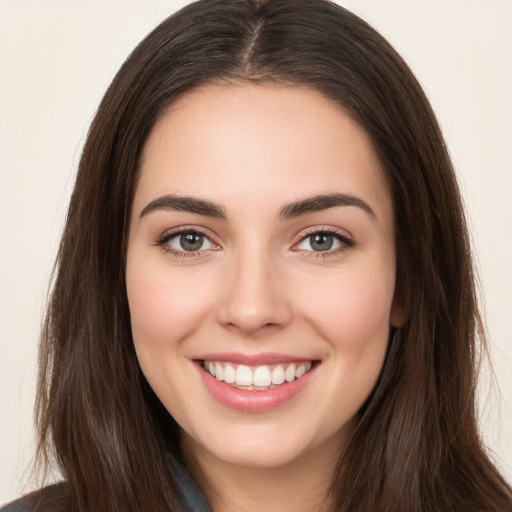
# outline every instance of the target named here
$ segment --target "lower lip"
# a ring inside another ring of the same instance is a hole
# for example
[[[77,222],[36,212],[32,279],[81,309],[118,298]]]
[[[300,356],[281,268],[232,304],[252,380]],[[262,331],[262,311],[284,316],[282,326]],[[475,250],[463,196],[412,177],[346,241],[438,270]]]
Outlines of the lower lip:
[[[229,408],[240,411],[254,413],[268,411],[282,406],[289,402],[303,390],[311,380],[312,375],[316,370],[317,364],[303,376],[289,383],[285,383],[271,389],[264,391],[252,391],[240,389],[231,386],[222,381],[219,381],[203,369],[202,364],[198,362],[196,365],[203,381],[210,394],[219,402]]]

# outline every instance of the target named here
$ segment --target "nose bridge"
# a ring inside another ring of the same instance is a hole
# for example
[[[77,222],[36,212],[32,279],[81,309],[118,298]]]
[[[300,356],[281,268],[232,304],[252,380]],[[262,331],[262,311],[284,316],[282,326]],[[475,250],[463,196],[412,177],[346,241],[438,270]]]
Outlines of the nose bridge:
[[[218,309],[218,319],[223,325],[237,328],[246,333],[252,333],[263,327],[279,327],[284,325],[289,321],[291,310],[286,293],[287,289],[284,280],[284,276],[280,273],[278,260],[266,244],[258,244],[248,243],[241,246],[230,256],[225,278],[226,285],[222,300]]]

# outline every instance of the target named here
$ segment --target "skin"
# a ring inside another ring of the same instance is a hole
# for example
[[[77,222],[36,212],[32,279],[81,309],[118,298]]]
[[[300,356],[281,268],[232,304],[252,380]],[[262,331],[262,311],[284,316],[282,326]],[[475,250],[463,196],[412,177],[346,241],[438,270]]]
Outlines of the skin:
[[[373,389],[382,367],[391,327],[399,325],[399,311],[393,300],[395,287],[395,258],[393,206],[384,174],[364,131],[336,105],[314,91],[296,87],[241,84],[204,86],[180,98],[155,125],[146,143],[132,210],[128,244],[126,276],[133,337],[141,368],[154,391],[182,428],[182,445],[188,464],[214,511],[259,509],[264,502],[267,511],[328,509],[327,491],[338,460],[358,419],[358,411]],[[234,352],[252,355],[271,352],[318,361],[304,389],[285,404],[269,411],[255,413],[233,410],[218,402],[207,391],[194,361],[199,353]],[[332,193],[347,194],[366,202],[373,214],[358,206],[337,206],[283,220],[279,214],[284,205],[312,196]],[[168,194],[197,198],[221,205],[226,219],[162,208],[140,215],[150,202]],[[199,230],[207,236],[200,251],[184,252],[178,235],[159,246],[163,236],[179,227]],[[313,251],[311,232],[333,231],[353,241],[353,247],[335,240],[332,251]]]

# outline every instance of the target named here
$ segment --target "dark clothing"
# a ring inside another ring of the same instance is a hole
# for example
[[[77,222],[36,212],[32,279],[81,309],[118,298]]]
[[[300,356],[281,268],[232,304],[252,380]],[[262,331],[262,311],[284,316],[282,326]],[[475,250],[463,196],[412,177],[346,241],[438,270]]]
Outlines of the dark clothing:
[[[0,512],[35,512],[40,510],[46,512],[71,512],[69,508],[64,505],[66,490],[64,483],[58,483],[33,492],[1,508]]]
[[[184,512],[210,512],[210,509],[203,495],[197,486],[191,475],[185,467],[173,458],[169,458],[174,471],[179,490]],[[4,512],[1,509],[0,512]]]
[[[39,512],[72,512],[68,504],[66,497],[66,490],[65,483],[59,483],[44,488],[40,491],[36,491],[1,508],[0,512]],[[211,512],[202,494],[189,473],[183,465],[172,459],[171,464],[174,470],[183,506],[183,512]],[[43,502],[44,505],[42,509],[39,508]]]

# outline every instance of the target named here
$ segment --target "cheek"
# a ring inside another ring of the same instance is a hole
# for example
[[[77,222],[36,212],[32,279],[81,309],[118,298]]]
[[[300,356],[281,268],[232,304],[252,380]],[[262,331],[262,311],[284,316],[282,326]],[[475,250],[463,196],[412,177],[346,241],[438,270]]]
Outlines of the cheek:
[[[363,350],[367,346],[382,339],[387,340],[390,326],[390,315],[392,303],[394,278],[389,274],[368,270],[364,272],[340,272],[338,278],[332,277],[320,286],[313,283],[307,287],[310,291],[317,290],[317,292],[304,296],[304,311],[308,312],[311,320],[322,335],[334,345],[342,349],[349,351],[353,350],[358,351]]]
[[[355,416],[374,388],[380,374],[385,357],[390,333],[390,316],[394,286],[394,274],[377,268],[366,267],[364,271],[358,272],[353,268],[348,273],[340,272],[339,278],[330,279],[321,293],[316,294],[316,299],[310,301],[306,309],[310,312],[309,321],[328,344],[330,356],[326,358],[326,367],[333,377],[324,387],[325,396],[338,397],[330,406],[335,417],[346,421]]]
[[[127,291],[131,320],[132,332],[135,345],[138,351],[144,346],[155,348],[159,347],[163,350],[172,347],[192,333],[198,328],[209,299],[212,295],[208,279],[198,281],[186,272],[173,273],[164,265],[160,271],[156,265],[134,267],[127,266]]]

